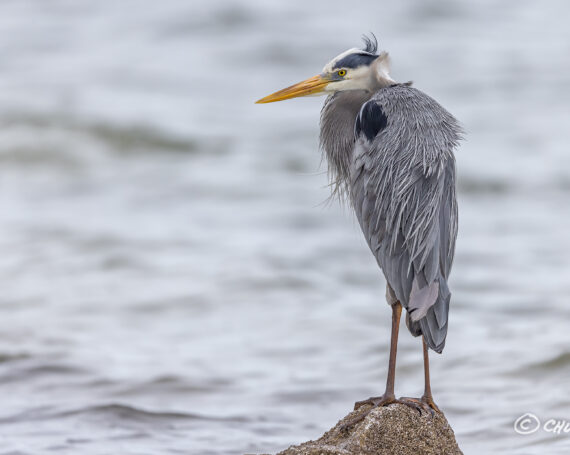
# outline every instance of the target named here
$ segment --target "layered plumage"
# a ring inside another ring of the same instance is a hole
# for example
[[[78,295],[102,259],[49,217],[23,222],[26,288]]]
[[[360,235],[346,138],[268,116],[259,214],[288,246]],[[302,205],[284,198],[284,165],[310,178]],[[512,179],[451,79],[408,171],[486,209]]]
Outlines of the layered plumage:
[[[407,84],[388,83],[374,92],[363,90],[339,91],[328,97],[321,113],[321,145],[328,162],[334,188],[338,194],[345,194],[352,205],[368,244],[387,279],[389,304],[398,299],[407,310],[407,326],[414,336],[423,334],[430,348],[438,352],[443,349],[447,332],[450,295],[447,283],[453,259],[457,232],[457,209],[455,195],[455,163],[453,151],[461,137],[461,129],[454,117],[429,96]]]

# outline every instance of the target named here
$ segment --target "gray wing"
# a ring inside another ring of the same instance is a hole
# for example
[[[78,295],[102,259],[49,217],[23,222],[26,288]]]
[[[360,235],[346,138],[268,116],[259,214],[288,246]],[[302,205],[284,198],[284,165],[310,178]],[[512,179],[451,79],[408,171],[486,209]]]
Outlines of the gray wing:
[[[408,326],[413,335],[423,334],[429,346],[440,353],[445,345],[447,329],[450,294],[447,282],[453,259],[457,226],[457,209],[455,197],[455,163],[452,150],[459,138],[459,128],[452,117],[433,100],[415,89],[407,88],[406,92],[377,97],[363,106],[355,123],[356,140],[351,169],[351,197],[359,222],[370,247],[383,271],[389,285],[398,299],[406,309]],[[457,127],[449,129],[448,124]]]

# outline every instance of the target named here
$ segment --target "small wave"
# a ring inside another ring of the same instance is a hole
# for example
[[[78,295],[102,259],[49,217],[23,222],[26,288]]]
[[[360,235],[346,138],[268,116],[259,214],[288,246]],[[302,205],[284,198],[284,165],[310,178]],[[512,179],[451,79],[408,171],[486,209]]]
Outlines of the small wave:
[[[503,194],[508,192],[515,187],[510,182],[502,180],[483,179],[467,176],[462,176],[458,181],[458,186],[459,192],[467,194]]]
[[[177,412],[149,411],[127,405],[111,403],[113,404],[99,405],[68,411],[62,412],[56,417],[64,417],[82,415],[96,415],[117,418],[124,421],[146,421],[148,422],[158,420],[199,420],[207,418],[197,414]]]
[[[0,451],[0,455],[30,455],[30,452],[24,452],[17,450],[13,450],[15,451],[1,452]]]
[[[189,14],[185,14],[175,20],[169,21],[159,28],[158,35],[165,38],[189,36],[195,35],[197,31],[218,29],[227,32],[231,30],[243,29],[249,26],[253,23],[255,17],[251,9],[247,9],[239,5],[222,5],[221,7],[213,10],[207,15],[196,14],[196,10]]]
[[[62,364],[44,364],[42,365],[34,365],[13,369],[0,376],[0,383],[6,383],[30,380],[47,376],[54,376],[85,375],[87,371],[78,367]]]
[[[21,360],[30,358],[30,355],[26,353],[0,353],[0,364],[2,363],[6,363]]]
[[[273,400],[278,404],[287,403],[322,403],[333,402],[337,397],[345,395],[345,390],[337,389],[324,390],[317,388],[308,388],[304,390],[283,391],[273,394],[271,398]]]
[[[90,418],[103,419],[107,421],[119,421],[123,423],[171,423],[174,421],[208,421],[231,422],[246,422],[248,419],[242,416],[233,416],[223,417],[202,415],[204,414],[169,411],[156,411],[146,410],[128,405],[116,403],[88,406],[80,408],[68,410],[55,410],[50,407],[42,407],[30,410],[11,416],[0,418],[0,424],[7,424],[28,421],[58,420],[62,419],[83,417]]]
[[[212,393],[221,389],[226,389],[231,386],[231,382],[222,378],[210,378],[199,383],[191,383],[183,378],[176,376],[160,376],[152,380],[130,385],[119,390],[112,395],[118,397],[122,397],[135,396],[149,394],[153,395],[160,394],[164,395],[191,394],[199,394]]]
[[[570,180],[565,176],[550,176],[546,179],[529,182],[519,180],[507,179],[480,178],[467,175],[458,179],[458,189],[460,193],[472,195],[490,195],[509,194],[533,191],[547,191],[566,192],[570,191]]]
[[[160,151],[184,153],[196,152],[201,148],[196,141],[189,138],[181,137],[159,129],[155,126],[138,124],[122,125],[96,121],[89,121],[77,119],[56,113],[50,114],[18,113],[5,115],[0,118],[0,125],[5,129],[18,127],[29,128],[35,131],[57,131],[79,135],[85,135],[107,146],[112,151],[127,153],[146,151]],[[14,147],[4,146],[7,151],[2,154],[6,155],[12,149],[23,149],[17,143]],[[42,152],[46,150],[46,145],[38,145]],[[29,146],[24,148],[32,153],[35,149]]]
[[[523,375],[534,377],[542,377],[547,373],[560,373],[570,369],[570,352],[564,352],[556,356],[545,360],[532,363],[526,364],[509,372],[509,376],[517,377]]]
[[[225,422],[243,422],[249,420],[242,416],[232,416],[224,417],[203,415],[205,414],[169,411],[151,411],[124,404],[111,403],[103,405],[97,405],[80,409],[61,413],[59,417],[82,415],[97,415],[117,418],[123,421],[142,422],[169,421],[190,421],[201,420]]]
[[[116,150],[120,151],[153,150],[160,150],[174,152],[191,152],[196,150],[196,144],[192,141],[172,136],[154,128],[137,125],[124,127],[113,125],[99,123],[101,124],[93,124],[79,125],[80,129],[109,144]]]
[[[562,369],[570,367],[570,352],[564,352],[557,356],[548,360],[547,360],[530,365],[533,370],[553,370]]]

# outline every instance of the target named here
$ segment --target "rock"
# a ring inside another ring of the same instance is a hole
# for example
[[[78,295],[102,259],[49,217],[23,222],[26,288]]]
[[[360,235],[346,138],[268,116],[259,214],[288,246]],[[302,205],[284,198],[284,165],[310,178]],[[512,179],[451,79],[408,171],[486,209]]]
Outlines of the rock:
[[[443,414],[437,413],[433,416],[424,412],[420,415],[418,411],[401,404],[392,405],[373,409],[364,420],[345,430],[341,428],[343,424],[349,421],[364,411],[365,407],[352,412],[345,417],[319,439],[315,441],[309,441],[282,451],[277,455],[442,455],[463,455],[455,439],[454,433]]]

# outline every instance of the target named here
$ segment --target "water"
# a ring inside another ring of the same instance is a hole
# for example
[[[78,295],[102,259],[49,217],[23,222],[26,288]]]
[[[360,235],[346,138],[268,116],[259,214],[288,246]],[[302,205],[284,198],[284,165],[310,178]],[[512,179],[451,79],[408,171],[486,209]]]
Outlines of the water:
[[[554,435],[541,430],[530,436],[516,434],[512,423],[523,413],[570,420],[569,274],[570,116],[570,34],[567,2],[447,2],[415,0],[400,2],[284,2],[213,1],[197,5],[182,0],[144,4],[139,2],[5,1],[0,4],[0,321],[0,454],[80,453],[85,454],[231,454],[271,452],[320,435],[348,411],[354,401],[382,392],[386,371],[390,313],[384,301],[384,282],[349,210],[325,202],[329,193],[317,148],[319,97],[259,106],[253,100],[318,72],[328,59],[357,43],[362,32],[375,31],[392,56],[395,79],[410,80],[440,101],[465,124],[469,139],[458,152],[460,229],[452,281],[453,301],[447,347],[442,356],[431,356],[434,397],[449,418],[464,453],[568,454],[570,435]],[[420,342],[401,331],[396,393],[419,396],[422,386]]]

